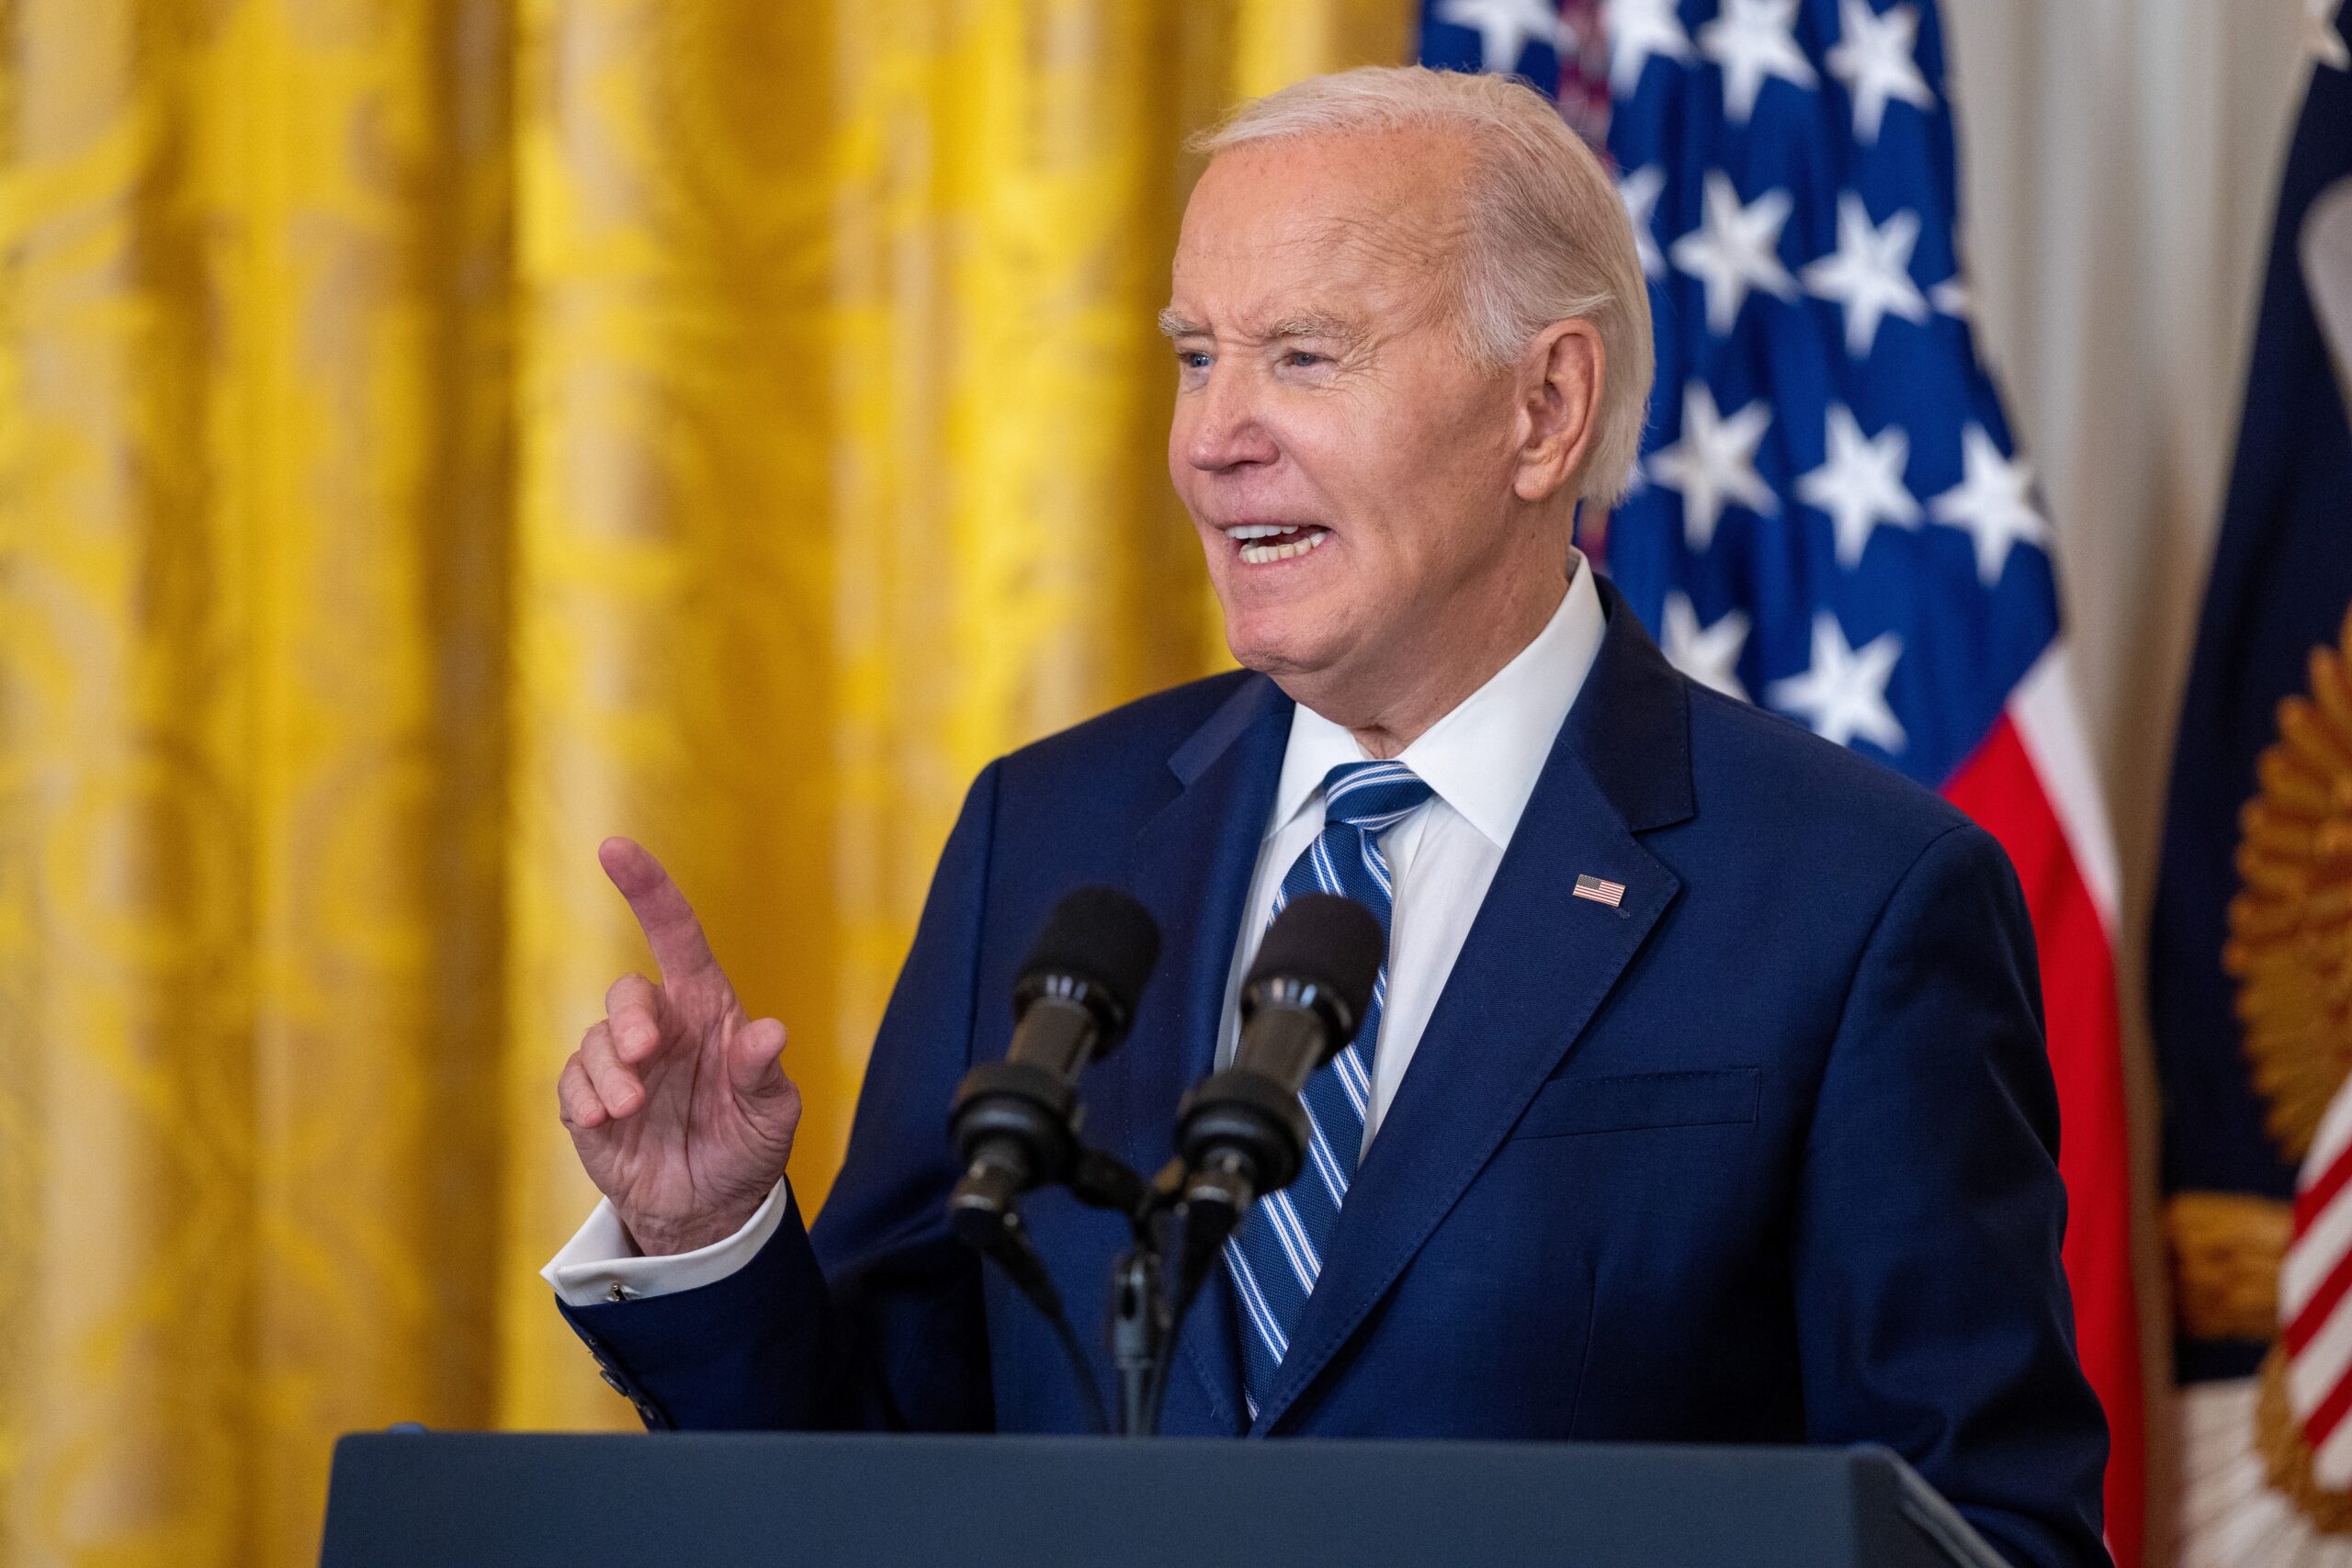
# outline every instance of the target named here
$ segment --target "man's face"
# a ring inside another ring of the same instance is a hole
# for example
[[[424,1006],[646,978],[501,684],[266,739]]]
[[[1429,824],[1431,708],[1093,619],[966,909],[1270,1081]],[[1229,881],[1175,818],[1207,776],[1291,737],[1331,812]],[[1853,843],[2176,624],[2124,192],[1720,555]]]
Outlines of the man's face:
[[[1526,570],[1530,540],[1510,492],[1522,432],[1514,418],[1514,378],[1478,367],[1465,352],[1451,308],[1447,254],[1459,243],[1464,148],[1442,132],[1404,131],[1304,138],[1237,148],[1216,158],[1191,197],[1176,255],[1168,325],[1181,374],[1170,443],[1171,479],[1199,530],[1235,658],[1272,675],[1381,675],[1411,660],[1441,653],[1445,633],[1511,573]]]

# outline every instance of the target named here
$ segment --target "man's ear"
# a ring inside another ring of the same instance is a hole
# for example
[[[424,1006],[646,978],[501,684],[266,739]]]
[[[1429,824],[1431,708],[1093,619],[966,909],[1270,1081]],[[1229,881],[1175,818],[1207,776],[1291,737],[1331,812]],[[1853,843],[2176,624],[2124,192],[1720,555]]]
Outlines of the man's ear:
[[[1554,323],[1533,336],[1521,358],[1522,445],[1513,490],[1521,499],[1532,502],[1546,499],[1564,488],[1582,467],[1590,441],[1606,370],[1605,351],[1598,332],[1588,321],[1569,320]]]

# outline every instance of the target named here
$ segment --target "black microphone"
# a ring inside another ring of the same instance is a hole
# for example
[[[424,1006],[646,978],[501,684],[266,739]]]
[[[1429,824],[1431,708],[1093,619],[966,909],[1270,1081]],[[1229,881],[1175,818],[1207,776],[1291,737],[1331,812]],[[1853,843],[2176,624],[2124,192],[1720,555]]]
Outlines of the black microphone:
[[[1129,896],[1110,887],[1090,886],[1074,890],[1057,904],[1016,979],[1013,1001],[1015,1030],[1006,1059],[975,1066],[959,1085],[951,1113],[950,1134],[966,1168],[948,1202],[951,1220],[960,1235],[983,1246],[1014,1223],[1013,1203],[1023,1192],[1059,1179],[1074,1156],[1081,1114],[1076,1082],[1082,1068],[1120,1043],[1134,1019],[1137,998],[1158,959],[1160,935],[1149,912]]]
[[[1363,1021],[1385,954],[1385,936],[1376,918],[1360,903],[1336,896],[1314,893],[1290,902],[1270,927],[1241,992],[1241,1035],[1232,1064],[1193,1088],[1179,1108],[1177,1142],[1185,1164],[1186,1273],[1200,1271],[1256,1199],[1290,1184],[1298,1176],[1312,1131],[1299,1095],[1313,1073],[1347,1045]]]

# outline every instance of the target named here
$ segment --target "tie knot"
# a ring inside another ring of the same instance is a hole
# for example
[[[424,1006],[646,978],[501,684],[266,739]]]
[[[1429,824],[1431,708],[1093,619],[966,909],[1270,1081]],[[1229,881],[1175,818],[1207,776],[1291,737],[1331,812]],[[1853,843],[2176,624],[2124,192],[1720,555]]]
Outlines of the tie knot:
[[[1403,764],[1393,761],[1344,763],[1331,769],[1324,780],[1326,824],[1344,824],[1375,835],[1430,799],[1435,792]]]

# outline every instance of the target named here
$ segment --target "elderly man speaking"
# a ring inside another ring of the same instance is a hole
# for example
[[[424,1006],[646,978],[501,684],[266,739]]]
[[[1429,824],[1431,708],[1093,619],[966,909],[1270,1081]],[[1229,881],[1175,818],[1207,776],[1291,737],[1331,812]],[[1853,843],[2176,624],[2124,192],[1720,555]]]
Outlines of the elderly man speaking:
[[[2003,852],[1950,807],[1883,769],[1679,676],[1570,542],[1577,501],[1616,496],[1636,455],[1652,365],[1645,288],[1630,225],[1604,170],[1537,95],[1506,80],[1374,69],[1309,81],[1245,107],[1216,132],[1184,220],[1164,318],[1178,377],[1169,467],[1202,543],[1240,671],[1157,694],[998,760],[971,786],[874,1049],[846,1164],[818,1224],[805,1230],[786,1174],[800,1107],[777,1021],[746,1015],[678,889],[638,845],[609,840],[602,861],[644,925],[662,977],[621,979],[558,1084],[563,1118],[606,1201],[547,1271],[572,1324],[651,1427],[1077,1430],[1086,1411],[1050,1331],[947,1232],[943,1205],[959,1173],[943,1116],[967,1068],[1007,1051],[1013,976],[1046,913],[1076,885],[1124,886],[1155,912],[1168,944],[1130,1043],[1087,1074],[1088,1134],[1147,1170],[1164,1160],[1180,1095],[1234,1046],[1238,985],[1295,868],[1323,857],[1391,929],[1382,987],[1354,1044],[1307,1087],[1323,1140],[1291,1203],[1253,1213],[1179,1345],[1165,1419],[1175,1433],[1888,1444],[2021,1563],[2098,1563],[2104,1425],[2073,1350],[2055,1116],[2028,917]],[[1027,1207],[1034,1239],[1067,1297],[1094,1301],[1125,1224],[1049,1191]]]

